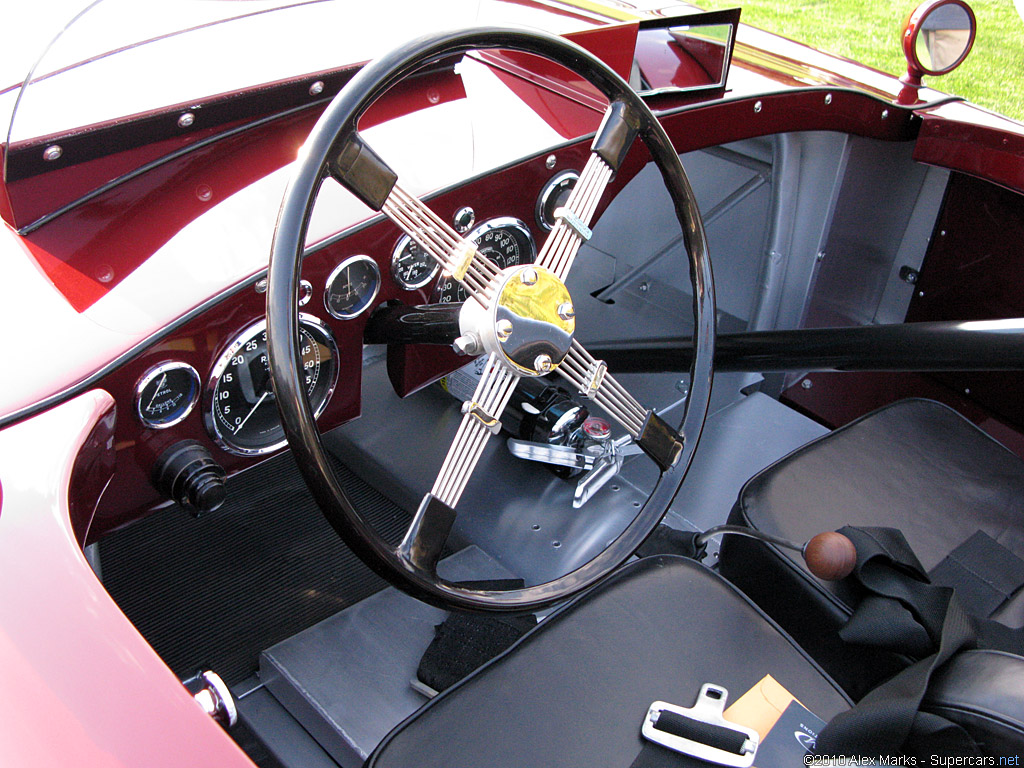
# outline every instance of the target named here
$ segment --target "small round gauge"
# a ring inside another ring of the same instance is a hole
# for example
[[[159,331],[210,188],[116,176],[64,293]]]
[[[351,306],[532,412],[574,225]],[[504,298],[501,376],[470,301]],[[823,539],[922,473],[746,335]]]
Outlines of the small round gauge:
[[[243,455],[258,455],[278,449],[286,442],[276,406],[271,380],[266,343],[266,320],[261,320],[247,328],[226,348],[214,366],[208,386],[209,407],[205,415],[209,433],[224,448],[230,452]],[[300,314],[300,347],[306,391],[312,410],[317,417],[322,413],[333,391],[338,375],[337,348],[329,329],[313,316]]]
[[[467,239],[474,241],[480,253],[501,269],[533,262],[536,252],[533,238],[527,226],[520,220],[510,217],[501,217],[487,221],[469,233]],[[468,298],[463,286],[451,276],[445,276],[439,282],[434,293],[434,303],[454,303],[463,302]]]
[[[380,288],[380,274],[378,266],[369,256],[357,255],[347,259],[337,266],[328,279],[324,295],[324,303],[328,312],[337,319],[348,319],[356,317],[371,306]]]
[[[149,370],[139,381],[136,388],[135,407],[137,416],[145,426],[155,429],[161,429],[173,426],[188,416],[197,400],[199,391],[199,375],[193,367],[185,363],[172,361],[161,364]]]
[[[555,213],[558,209],[566,205],[567,201],[579,178],[579,174],[573,170],[566,170],[552,177],[544,186],[538,198],[536,206],[536,218],[540,226],[549,231],[553,228],[556,222]]]
[[[418,289],[428,284],[435,277],[440,265],[415,242],[408,235],[404,235],[397,243],[394,249],[391,262],[391,273],[396,282],[406,290]]]

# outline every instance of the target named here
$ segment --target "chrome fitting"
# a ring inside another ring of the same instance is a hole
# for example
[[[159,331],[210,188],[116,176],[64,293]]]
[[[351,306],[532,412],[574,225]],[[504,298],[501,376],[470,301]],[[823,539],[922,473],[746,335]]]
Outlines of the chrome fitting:
[[[460,336],[453,341],[452,348],[459,356],[474,356],[482,353],[482,346],[480,338],[475,334],[469,333]]]
[[[194,699],[206,713],[224,727],[228,728],[235,725],[237,721],[237,710],[232,696],[229,689],[220,676],[211,671],[204,671],[201,676],[204,686],[201,690],[194,695]]]

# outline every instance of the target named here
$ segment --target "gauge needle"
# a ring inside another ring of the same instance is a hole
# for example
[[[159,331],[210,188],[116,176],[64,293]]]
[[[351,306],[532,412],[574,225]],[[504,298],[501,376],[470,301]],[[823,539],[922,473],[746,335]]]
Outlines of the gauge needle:
[[[166,382],[167,375],[168,374],[164,373],[157,387],[153,397],[148,405],[146,410],[151,410],[154,403],[162,391]]]
[[[234,430],[233,434],[237,434],[242,428],[251,416],[258,408],[262,403],[270,394],[270,390],[267,389],[251,409],[245,417]]]

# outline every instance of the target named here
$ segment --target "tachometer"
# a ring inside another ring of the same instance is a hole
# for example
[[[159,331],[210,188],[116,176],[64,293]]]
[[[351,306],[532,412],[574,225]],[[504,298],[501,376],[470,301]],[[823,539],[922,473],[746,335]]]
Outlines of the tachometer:
[[[272,388],[266,344],[266,321],[261,320],[247,328],[227,347],[213,368],[208,388],[209,399],[206,418],[209,433],[225,450],[242,455],[258,455],[278,449],[286,443]],[[307,395],[315,415],[322,413],[333,391],[338,376],[337,347],[328,328],[313,316],[301,314],[299,330],[301,339],[300,348]]]
[[[522,221],[511,217],[501,217],[487,221],[469,233],[467,239],[474,241],[480,253],[502,269],[512,266],[533,262],[536,254],[534,241],[529,229]],[[454,278],[447,276],[440,280],[435,290],[433,301],[437,303],[447,303],[464,302],[467,297],[465,290]]]

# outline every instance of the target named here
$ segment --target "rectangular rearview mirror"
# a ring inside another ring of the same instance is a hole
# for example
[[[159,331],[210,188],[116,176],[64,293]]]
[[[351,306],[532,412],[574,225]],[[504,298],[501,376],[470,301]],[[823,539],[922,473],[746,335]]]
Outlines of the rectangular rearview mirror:
[[[642,95],[651,95],[682,92],[724,90],[741,12],[739,8],[663,19],[647,20],[640,23],[630,84]]]

